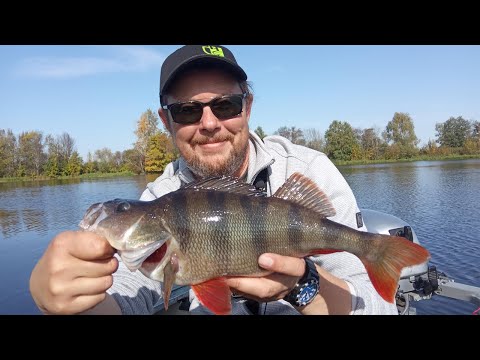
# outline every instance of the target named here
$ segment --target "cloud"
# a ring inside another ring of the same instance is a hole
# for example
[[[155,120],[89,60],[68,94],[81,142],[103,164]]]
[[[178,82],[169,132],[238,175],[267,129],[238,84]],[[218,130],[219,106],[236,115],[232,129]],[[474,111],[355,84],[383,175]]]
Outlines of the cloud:
[[[61,79],[71,78],[94,75],[104,73],[145,71],[154,66],[159,68],[165,57],[152,49],[147,48],[140,46],[103,46],[98,48],[108,51],[108,55],[104,56],[84,57],[73,57],[53,56],[33,57],[22,60],[16,69],[16,73],[22,76],[31,77]]]

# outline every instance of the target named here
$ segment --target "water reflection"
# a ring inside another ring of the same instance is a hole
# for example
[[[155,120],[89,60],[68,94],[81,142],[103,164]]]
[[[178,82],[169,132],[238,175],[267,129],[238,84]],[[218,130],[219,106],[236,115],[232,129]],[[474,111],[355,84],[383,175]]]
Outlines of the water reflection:
[[[353,189],[361,207],[387,212],[403,219],[413,226],[420,240],[432,253],[432,263],[458,282],[480,287],[480,210],[480,160],[364,165],[339,168]],[[116,198],[138,199],[148,183],[155,179],[157,175],[109,179],[32,181],[23,183],[0,183],[0,273],[10,275],[2,277],[0,284],[0,314],[34,314],[39,313],[28,292],[28,283],[31,270],[53,237],[60,231],[78,228],[78,224],[85,212],[91,204]],[[433,301],[415,303],[419,313],[428,314],[469,314],[476,308],[468,303],[435,297]]]
[[[10,234],[16,233],[16,232],[20,231],[21,226],[19,214],[17,210],[8,210],[0,208],[0,229],[3,236],[6,237]]]

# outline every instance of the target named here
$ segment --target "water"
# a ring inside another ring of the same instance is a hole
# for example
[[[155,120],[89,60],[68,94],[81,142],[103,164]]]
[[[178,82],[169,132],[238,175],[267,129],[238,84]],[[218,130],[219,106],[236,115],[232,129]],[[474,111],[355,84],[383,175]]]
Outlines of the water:
[[[358,166],[347,166],[339,168],[352,188],[360,207],[382,211],[401,218],[413,227],[420,241],[430,252],[432,257],[430,263],[459,283],[480,287],[480,159],[457,161],[434,161]],[[475,305],[467,302],[436,296],[430,301],[414,302],[418,314],[470,314],[477,309]]]
[[[0,273],[2,279],[0,283],[0,314],[39,314],[28,290],[29,277],[34,266],[43,253],[51,239],[60,231],[78,229],[78,225],[86,210],[92,203],[117,198],[125,198],[138,199],[145,188],[147,182],[152,180],[142,176],[125,178],[85,180],[56,180],[36,182],[12,183],[0,183]]]
[[[413,226],[422,244],[428,248],[432,255],[431,263],[457,282],[480,287],[480,191],[480,159],[460,161],[423,162],[377,165],[339,167],[353,189],[360,207],[383,211],[399,217]],[[115,198],[138,198],[151,178],[139,177],[86,180],[54,180],[46,182],[0,183],[0,314],[40,314],[27,290],[31,271],[53,237],[60,231],[76,228],[85,211],[92,203]],[[437,297],[432,300],[414,304],[419,314],[470,314],[476,309],[475,305],[466,302]]]

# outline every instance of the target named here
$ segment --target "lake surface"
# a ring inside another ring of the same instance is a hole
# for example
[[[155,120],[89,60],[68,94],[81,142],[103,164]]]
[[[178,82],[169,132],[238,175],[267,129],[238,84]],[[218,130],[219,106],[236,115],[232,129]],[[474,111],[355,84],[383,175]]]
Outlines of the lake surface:
[[[431,263],[459,283],[476,286],[480,285],[480,159],[473,160],[422,162],[358,166],[344,166],[339,168],[353,189],[360,207],[381,211],[400,217],[413,227],[420,241],[432,254]],[[0,314],[39,314],[28,290],[29,277],[34,266],[55,234],[64,230],[75,230],[85,211],[92,203],[117,198],[138,199],[152,177],[137,176],[124,178],[85,180],[59,180],[17,183],[0,183]],[[475,305],[466,302],[434,296],[432,300],[414,303],[418,314],[470,314],[476,309]]]

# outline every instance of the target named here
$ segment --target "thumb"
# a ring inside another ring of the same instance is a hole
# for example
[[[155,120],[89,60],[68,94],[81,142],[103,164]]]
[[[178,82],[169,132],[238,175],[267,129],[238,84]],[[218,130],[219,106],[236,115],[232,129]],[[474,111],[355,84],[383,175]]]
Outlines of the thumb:
[[[292,276],[302,276],[305,271],[305,261],[301,258],[292,257],[269,253],[265,253],[260,256],[258,262],[260,266],[264,268],[275,272],[284,274]]]

